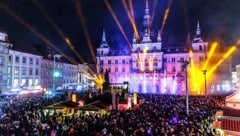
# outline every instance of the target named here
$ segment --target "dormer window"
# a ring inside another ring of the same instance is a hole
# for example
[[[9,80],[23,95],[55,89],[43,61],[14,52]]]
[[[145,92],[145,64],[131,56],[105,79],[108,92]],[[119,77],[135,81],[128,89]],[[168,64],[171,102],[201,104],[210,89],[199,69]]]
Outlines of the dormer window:
[[[19,56],[16,56],[15,58],[15,62],[18,63],[19,63]]]
[[[202,51],[203,50],[201,44],[199,47],[199,51]]]
[[[153,49],[155,52],[157,50],[156,46],[154,46]]]

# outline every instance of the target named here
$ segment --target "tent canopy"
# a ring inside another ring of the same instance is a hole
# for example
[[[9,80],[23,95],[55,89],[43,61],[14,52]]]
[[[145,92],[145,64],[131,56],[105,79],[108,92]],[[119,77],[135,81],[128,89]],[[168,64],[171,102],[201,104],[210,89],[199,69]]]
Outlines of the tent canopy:
[[[77,108],[78,107],[78,103],[71,101],[63,101],[65,102],[61,102],[50,105],[44,108],[45,109],[56,109],[71,108]]]
[[[89,104],[87,104],[79,108],[78,110],[93,111],[106,110],[108,106],[108,105],[105,104],[99,101],[94,102]]]

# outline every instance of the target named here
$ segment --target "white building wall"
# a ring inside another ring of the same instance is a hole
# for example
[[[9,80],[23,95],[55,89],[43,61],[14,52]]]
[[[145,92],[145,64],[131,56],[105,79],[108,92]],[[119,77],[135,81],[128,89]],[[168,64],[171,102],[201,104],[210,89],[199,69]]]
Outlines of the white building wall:
[[[7,72],[8,64],[9,48],[13,47],[12,46],[12,44],[8,43],[7,38],[7,34],[3,32],[0,32],[0,94],[3,93],[7,93],[7,82],[8,76]]]
[[[30,89],[34,89],[35,87],[40,86],[41,80],[41,66],[42,56],[32,54],[16,51],[10,50],[8,68],[8,87],[12,90]]]

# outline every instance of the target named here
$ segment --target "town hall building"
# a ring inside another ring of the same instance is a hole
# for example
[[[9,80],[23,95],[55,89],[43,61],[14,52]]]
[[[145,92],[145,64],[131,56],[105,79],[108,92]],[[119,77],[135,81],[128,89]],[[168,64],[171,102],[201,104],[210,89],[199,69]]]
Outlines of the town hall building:
[[[189,65],[186,67],[191,67],[191,60],[194,60],[194,67],[200,67],[207,58],[208,54],[208,42],[204,41],[201,35],[201,31],[199,21],[197,24],[196,32],[194,37],[192,41],[191,47],[173,47],[169,48],[163,47],[161,36],[160,32],[154,35],[151,33],[152,28],[151,27],[152,23],[148,2],[146,0],[145,14],[143,18],[143,32],[138,40],[134,34],[132,41],[132,47],[131,51],[124,53],[117,53],[111,49],[107,41],[105,31],[103,31],[102,40],[99,48],[97,48],[97,56],[98,68],[99,72],[109,70],[109,79],[110,83],[129,83],[129,88],[130,92],[146,93],[161,94],[185,94],[186,90],[186,68],[182,67],[184,62],[189,62]],[[192,81],[188,81],[188,88],[190,94],[203,94],[205,93],[203,89],[205,87],[198,88],[194,88],[191,82]],[[208,93],[211,93],[211,89],[216,87],[212,87],[212,84],[208,84]]]

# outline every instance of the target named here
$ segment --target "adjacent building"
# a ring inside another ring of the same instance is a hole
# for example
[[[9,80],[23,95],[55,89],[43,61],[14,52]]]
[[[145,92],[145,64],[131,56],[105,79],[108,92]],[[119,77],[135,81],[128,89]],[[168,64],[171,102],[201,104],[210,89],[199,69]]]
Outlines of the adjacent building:
[[[186,94],[186,79],[187,79],[189,94],[206,94],[215,93],[220,83],[220,91],[227,87],[222,87],[221,82],[230,81],[231,65],[231,59],[227,60],[224,66],[219,66],[216,71],[220,71],[218,75],[208,77],[208,69],[203,69],[206,61],[209,55],[209,47],[208,42],[204,41],[201,35],[201,31],[199,21],[197,24],[196,32],[193,38],[191,46],[179,47],[172,46],[172,48],[166,47],[163,46],[162,40],[160,32],[156,33],[152,29],[152,22],[148,2],[146,0],[145,14],[143,18],[143,30],[139,38],[136,34],[133,35],[132,44],[129,51],[119,50],[120,51],[111,50],[106,39],[105,31],[103,31],[101,46],[97,50],[98,72],[103,73],[108,70],[110,83],[116,84],[129,82],[131,92],[146,93],[169,94]],[[216,61],[221,59],[222,53],[218,52],[214,57]],[[216,79],[209,81],[205,81],[205,88],[204,85],[204,75],[206,80],[209,79]],[[214,66],[208,66],[209,69]],[[187,63],[186,67],[182,66]]]
[[[237,85],[240,84],[240,64],[239,64],[237,65],[236,65],[234,69],[235,69],[232,73],[232,86],[233,90],[237,90],[238,86],[237,88]]]
[[[8,83],[7,85],[9,90],[15,91],[26,90],[26,89],[31,90],[35,89],[40,88],[41,84],[41,70],[42,56],[28,53],[23,52],[19,51],[10,50],[8,58],[8,66],[7,70],[8,78]]]
[[[43,59],[41,68],[42,66],[41,77],[42,81],[41,84],[42,88],[46,88],[48,90],[57,90],[64,89],[68,90],[71,89],[82,90],[88,86],[89,85],[89,81],[86,75],[88,71],[87,70],[87,65],[85,64],[79,64],[77,65],[71,64],[61,61],[61,58],[53,60],[54,59]]]
[[[26,48],[31,48],[27,46],[21,46],[24,51],[16,50],[12,50],[12,44],[8,42],[7,34],[3,32],[0,32],[0,94],[3,94],[11,92],[19,92],[25,90],[29,91],[42,89],[49,90],[65,89],[83,90],[88,89],[91,84],[92,80],[89,80],[88,68],[87,64],[71,64],[67,62],[58,55],[59,59],[54,57],[57,55],[48,55],[49,52],[43,51],[46,54],[41,54],[41,51],[32,49],[23,49]],[[49,47],[45,49],[50,50]]]
[[[6,33],[2,32],[0,32],[0,94],[5,92],[7,90],[8,76],[7,70],[8,68],[8,64],[9,52],[10,48],[11,50],[12,44],[8,42],[8,35]]]

